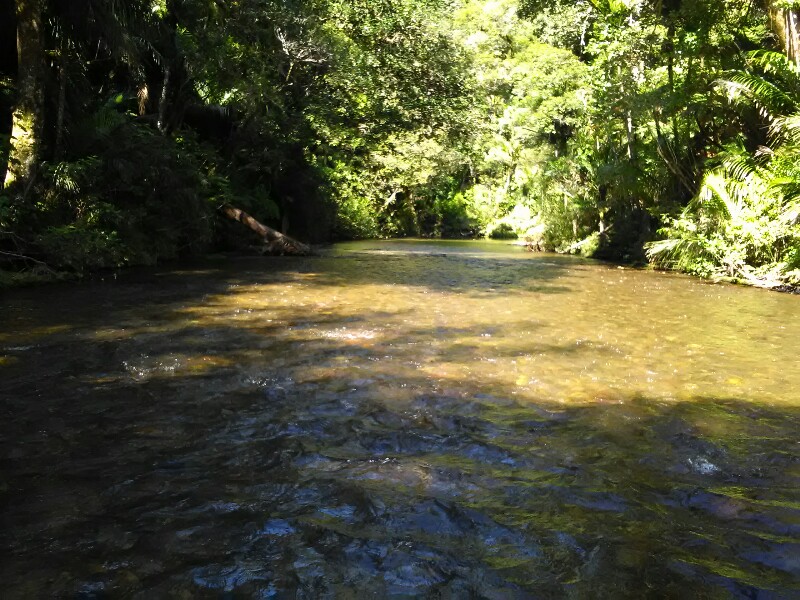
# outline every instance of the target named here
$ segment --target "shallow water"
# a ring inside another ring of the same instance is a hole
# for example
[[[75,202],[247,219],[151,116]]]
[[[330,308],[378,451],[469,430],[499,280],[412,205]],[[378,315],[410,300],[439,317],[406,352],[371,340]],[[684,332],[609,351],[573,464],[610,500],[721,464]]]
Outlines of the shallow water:
[[[113,281],[13,291],[0,298],[0,494],[3,503],[1,579],[2,598],[74,597],[279,598],[427,597],[446,598],[800,598],[800,298],[603,265],[568,257],[529,254],[507,245],[471,242],[364,242],[337,246],[322,257],[219,261],[171,271],[132,273]]]

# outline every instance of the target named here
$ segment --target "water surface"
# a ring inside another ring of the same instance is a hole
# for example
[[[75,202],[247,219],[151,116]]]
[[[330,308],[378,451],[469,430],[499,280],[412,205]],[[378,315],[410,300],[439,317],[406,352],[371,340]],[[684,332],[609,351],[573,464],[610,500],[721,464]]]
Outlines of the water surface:
[[[684,277],[619,268],[568,257],[529,254],[508,245],[473,242],[364,242],[340,245],[319,257],[219,261],[176,270],[130,274],[115,280],[5,292],[0,302],[0,496],[3,502],[1,597],[351,598],[358,597],[514,598],[600,597],[800,598],[800,297],[704,283]]]

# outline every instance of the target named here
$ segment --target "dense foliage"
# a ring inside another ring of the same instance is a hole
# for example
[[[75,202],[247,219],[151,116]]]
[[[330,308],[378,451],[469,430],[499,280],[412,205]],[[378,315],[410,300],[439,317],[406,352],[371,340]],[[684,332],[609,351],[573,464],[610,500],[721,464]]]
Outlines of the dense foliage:
[[[521,237],[533,247],[651,263],[703,275],[773,286],[800,283],[800,73],[797,5],[786,1],[711,0],[701,3],[674,0],[310,0],[133,0],[4,0],[0,5],[1,40],[18,32],[20,43],[0,46],[0,217],[0,260],[5,268],[74,271],[153,262],[251,242],[218,209],[231,204],[294,236],[313,241],[374,236]]]

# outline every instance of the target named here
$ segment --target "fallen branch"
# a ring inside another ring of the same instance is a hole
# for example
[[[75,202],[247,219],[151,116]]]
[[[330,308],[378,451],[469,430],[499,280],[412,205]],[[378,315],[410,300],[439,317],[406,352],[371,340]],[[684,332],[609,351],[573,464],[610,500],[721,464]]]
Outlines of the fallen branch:
[[[562,251],[563,254],[570,254],[576,251],[581,249],[581,248],[589,243],[593,240],[593,235],[590,236],[580,241],[573,244],[567,248]]]
[[[20,261],[34,264],[30,269],[33,273],[46,274],[50,276],[56,276],[57,272],[46,263],[37,259],[20,253],[4,251],[0,250],[0,258],[7,257],[6,259],[9,263],[13,263],[13,261]]]
[[[558,253],[565,254],[570,254],[574,253],[582,248],[586,245],[596,240],[596,235],[600,235],[601,237],[611,230],[613,227],[613,225],[607,227],[602,231],[595,232],[590,235],[584,239],[573,244],[567,248]]]
[[[241,223],[260,236],[264,241],[267,253],[282,255],[299,255],[304,256],[312,254],[310,247],[263,224],[242,210],[229,205],[222,206],[223,213],[230,218]]]
[[[24,260],[25,261],[32,262],[47,268],[49,270],[49,266],[44,262],[40,260],[33,258],[29,256],[17,253],[4,251],[0,251],[0,255],[9,257],[12,259]]]

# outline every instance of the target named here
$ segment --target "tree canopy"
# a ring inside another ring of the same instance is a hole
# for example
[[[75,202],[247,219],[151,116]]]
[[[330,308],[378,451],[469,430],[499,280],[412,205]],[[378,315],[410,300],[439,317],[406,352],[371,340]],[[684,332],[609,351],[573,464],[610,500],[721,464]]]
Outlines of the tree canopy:
[[[707,276],[773,286],[800,284],[800,43],[796,2],[715,0],[699,3],[676,0],[354,0],[235,0],[4,0],[0,5],[0,182],[0,259],[4,268],[73,271],[141,264],[250,243],[221,210],[233,205],[296,237],[312,242],[376,236],[520,237],[534,248],[645,262]]]

